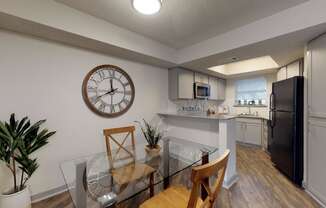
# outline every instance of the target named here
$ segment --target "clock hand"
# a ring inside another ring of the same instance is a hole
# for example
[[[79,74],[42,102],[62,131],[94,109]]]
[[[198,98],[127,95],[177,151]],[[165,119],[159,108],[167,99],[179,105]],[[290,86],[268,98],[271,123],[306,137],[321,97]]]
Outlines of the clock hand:
[[[110,88],[112,91],[113,87],[113,79],[111,77],[110,82]]]
[[[118,91],[118,88],[114,88],[116,89],[113,89],[97,97],[99,97],[100,98],[111,93],[116,91],[117,89]]]

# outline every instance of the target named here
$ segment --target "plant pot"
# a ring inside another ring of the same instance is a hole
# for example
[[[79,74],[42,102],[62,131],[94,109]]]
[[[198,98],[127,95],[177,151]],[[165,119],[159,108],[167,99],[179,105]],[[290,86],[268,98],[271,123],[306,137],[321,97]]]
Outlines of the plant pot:
[[[0,195],[0,207],[3,208],[31,208],[31,198],[30,191],[28,187],[25,187],[24,189],[16,193],[10,194],[5,194],[10,192],[9,190],[5,191],[1,194]]]
[[[156,156],[159,155],[161,149],[162,148],[158,145],[157,144],[155,148],[152,148],[148,145],[145,146],[145,151],[146,151],[148,155],[152,156]]]

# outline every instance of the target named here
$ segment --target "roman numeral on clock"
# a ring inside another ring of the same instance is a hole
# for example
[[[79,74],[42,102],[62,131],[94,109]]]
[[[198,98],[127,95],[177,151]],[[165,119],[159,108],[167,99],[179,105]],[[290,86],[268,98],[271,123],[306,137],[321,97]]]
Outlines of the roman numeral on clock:
[[[105,103],[102,102],[98,108],[100,111],[104,112],[105,111],[105,107],[106,107]]]
[[[113,113],[115,112],[115,105],[110,105],[110,112]]]
[[[94,104],[95,104],[100,100],[98,96],[94,96],[90,98],[90,101]]]

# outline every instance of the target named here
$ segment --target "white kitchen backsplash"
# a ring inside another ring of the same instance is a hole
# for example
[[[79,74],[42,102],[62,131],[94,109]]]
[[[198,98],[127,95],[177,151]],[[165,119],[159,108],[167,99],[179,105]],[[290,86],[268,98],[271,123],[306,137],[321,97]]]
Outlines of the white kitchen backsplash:
[[[174,103],[176,107],[176,111],[179,112],[207,112],[208,109],[212,110],[216,112],[219,112],[219,107],[221,103],[220,102],[204,100],[182,100],[180,101],[175,101]]]

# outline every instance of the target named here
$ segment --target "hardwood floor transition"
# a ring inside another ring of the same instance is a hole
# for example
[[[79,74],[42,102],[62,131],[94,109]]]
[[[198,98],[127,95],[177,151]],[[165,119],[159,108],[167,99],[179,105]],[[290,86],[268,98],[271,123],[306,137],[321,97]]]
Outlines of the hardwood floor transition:
[[[320,207],[310,196],[301,189],[295,186],[275,168],[273,166],[268,155],[260,149],[246,146],[238,145],[237,148],[237,162],[238,172],[240,179],[230,190],[223,189],[215,207],[222,208],[303,208],[316,208]],[[69,195],[68,192],[58,195],[32,205],[32,208],[74,208]],[[135,207],[135,201],[133,201],[123,205],[123,207]],[[137,200],[138,203],[145,200],[146,196],[144,193],[141,200]]]

